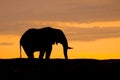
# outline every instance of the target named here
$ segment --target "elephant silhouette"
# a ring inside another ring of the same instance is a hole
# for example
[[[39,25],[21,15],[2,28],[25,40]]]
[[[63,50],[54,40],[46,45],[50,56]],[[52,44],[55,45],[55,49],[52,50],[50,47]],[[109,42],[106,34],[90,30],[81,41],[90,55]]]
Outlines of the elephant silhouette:
[[[22,46],[26,54],[29,59],[33,59],[34,58],[34,54],[32,54],[36,51],[40,51],[39,58],[39,59],[43,59],[43,57],[45,54],[46,53],[45,59],[49,59],[50,57],[50,56],[52,49],[52,45],[56,43],[56,44],[61,43],[63,47],[63,51],[65,59],[68,59],[67,52],[68,49],[72,49],[72,48],[68,46],[68,43],[66,38],[65,35],[62,30],[50,27],[46,27],[38,29],[32,28],[28,29],[22,36],[20,40],[20,58],[22,57],[21,52],[21,48]]]

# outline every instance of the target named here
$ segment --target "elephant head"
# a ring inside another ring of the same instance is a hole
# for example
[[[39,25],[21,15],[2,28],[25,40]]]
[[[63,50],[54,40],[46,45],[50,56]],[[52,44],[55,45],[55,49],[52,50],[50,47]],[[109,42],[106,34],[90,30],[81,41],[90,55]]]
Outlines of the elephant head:
[[[62,30],[58,29],[54,29],[55,33],[54,36],[55,34],[55,43],[58,44],[58,43],[62,44],[63,48],[63,52],[66,60],[67,58],[68,60],[67,51],[68,49],[72,49],[72,48],[68,46],[68,42],[65,35]]]
[[[52,48],[52,44],[53,44],[57,43],[55,44],[61,43],[63,47],[63,51],[64,53],[65,59],[68,59],[67,52],[68,49],[72,49],[72,48],[68,46],[68,43],[66,38],[65,35],[62,30],[49,27],[44,27],[46,28],[37,29],[31,28],[33,29],[28,29],[22,36],[20,40],[20,58],[21,56],[21,46],[22,46],[26,53],[29,59],[30,58],[34,58],[34,54],[33,56],[34,51],[40,51],[40,55],[39,58],[43,58],[45,51],[46,53],[46,59],[49,59],[51,52]]]

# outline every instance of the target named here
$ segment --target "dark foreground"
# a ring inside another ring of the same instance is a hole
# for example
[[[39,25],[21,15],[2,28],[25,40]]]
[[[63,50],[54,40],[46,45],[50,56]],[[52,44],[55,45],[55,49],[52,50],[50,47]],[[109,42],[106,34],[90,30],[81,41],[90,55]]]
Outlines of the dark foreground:
[[[100,80],[109,79],[119,79],[120,77],[120,60],[103,60],[85,59],[71,59],[67,60],[61,59],[41,60],[37,59],[32,60],[24,59],[0,59],[0,80],[4,80],[6,79],[13,80],[11,79],[21,80],[25,80],[23,79],[30,80],[28,79],[36,80],[47,79],[53,80],[51,79],[59,80],[57,79],[63,80],[67,79],[65,80],[74,79],[72,80],[81,79],[92,79],[90,80],[94,79],[97,80],[102,79]]]

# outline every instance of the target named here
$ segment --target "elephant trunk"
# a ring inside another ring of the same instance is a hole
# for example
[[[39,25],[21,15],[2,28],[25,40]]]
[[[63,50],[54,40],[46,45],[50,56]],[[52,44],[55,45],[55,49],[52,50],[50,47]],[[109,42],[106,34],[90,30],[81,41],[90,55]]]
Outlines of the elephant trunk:
[[[65,59],[68,59],[68,57],[67,53],[68,49],[72,49],[72,48],[68,46],[68,43],[66,39],[61,43],[63,47],[63,51]]]
[[[67,52],[68,48],[64,47],[63,47],[65,59],[69,59],[68,58]]]

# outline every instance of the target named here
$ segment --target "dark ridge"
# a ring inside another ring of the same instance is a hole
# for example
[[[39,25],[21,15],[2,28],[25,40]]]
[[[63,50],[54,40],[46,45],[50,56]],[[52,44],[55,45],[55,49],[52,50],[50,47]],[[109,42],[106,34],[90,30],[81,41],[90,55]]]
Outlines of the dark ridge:
[[[0,59],[0,73],[1,77],[5,76],[7,76],[3,78],[6,78],[20,80],[24,78],[28,80],[28,79],[32,79],[34,80],[39,79],[37,80],[44,79],[68,79],[82,79],[80,78],[88,79],[89,76],[89,79],[93,79],[97,77],[101,78],[99,79],[110,78],[115,78],[119,77],[120,67],[120,59],[112,59],[106,60],[88,59],[67,59],[69,60],[61,59],[52,59],[48,60],[42,59],[44,60],[36,59],[30,60],[26,58],[16,58],[14,59]]]

